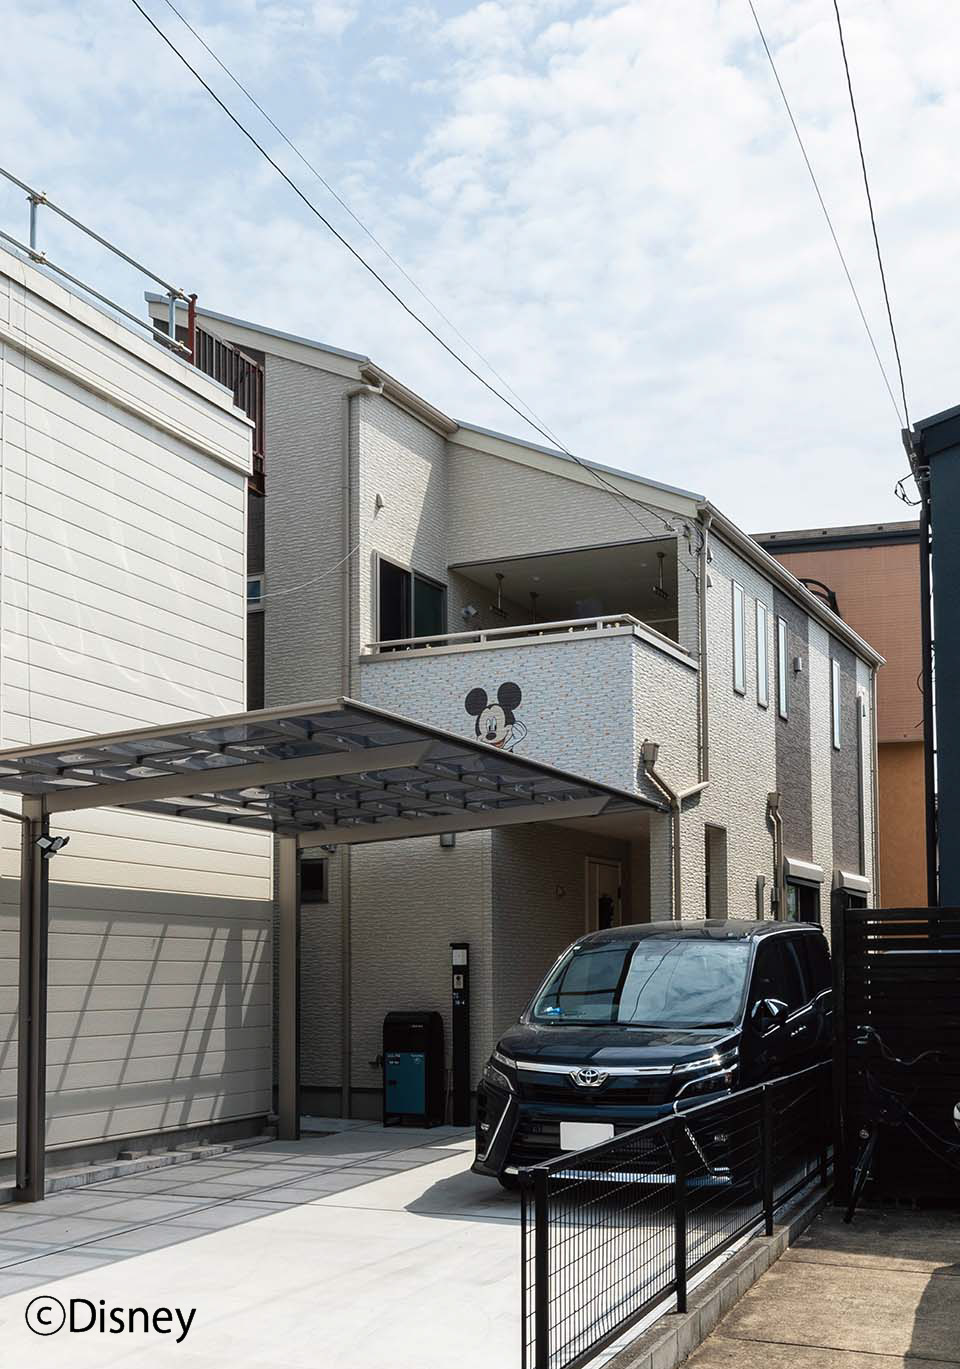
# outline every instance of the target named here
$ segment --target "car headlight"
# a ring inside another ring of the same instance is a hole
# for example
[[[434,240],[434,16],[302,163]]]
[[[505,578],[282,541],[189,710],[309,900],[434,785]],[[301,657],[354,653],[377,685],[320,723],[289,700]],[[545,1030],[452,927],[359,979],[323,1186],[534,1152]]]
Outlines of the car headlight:
[[[501,1066],[511,1070],[516,1068],[515,1061],[506,1056],[497,1050],[494,1050],[483,1071],[482,1082],[511,1093],[515,1092],[514,1082]]]
[[[692,1078],[681,1087],[680,1092],[684,1098],[700,1094],[709,1094],[731,1089],[735,1083],[736,1072],[733,1068],[725,1071],[712,1071],[699,1078]]]
[[[724,1071],[735,1067],[738,1062],[739,1051],[735,1048],[722,1054],[715,1053],[711,1056],[673,1066],[673,1075],[683,1075],[706,1070],[713,1072]]]

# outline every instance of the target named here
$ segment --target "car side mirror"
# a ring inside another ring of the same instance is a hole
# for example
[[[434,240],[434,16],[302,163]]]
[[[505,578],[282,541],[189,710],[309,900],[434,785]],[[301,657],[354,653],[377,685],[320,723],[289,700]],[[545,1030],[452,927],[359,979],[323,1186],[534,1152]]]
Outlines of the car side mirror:
[[[762,1035],[781,1025],[788,1015],[788,1005],[782,1001],[772,998],[764,998],[756,1002],[751,1011],[751,1022],[755,1029]]]

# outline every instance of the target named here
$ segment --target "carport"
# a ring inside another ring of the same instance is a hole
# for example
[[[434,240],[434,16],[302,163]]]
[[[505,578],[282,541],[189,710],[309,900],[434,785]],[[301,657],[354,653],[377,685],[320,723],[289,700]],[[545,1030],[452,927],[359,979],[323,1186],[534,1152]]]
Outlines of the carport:
[[[375,842],[520,824],[605,818],[660,808],[652,801],[348,699],[341,699],[217,717],[0,752],[0,790],[22,795],[21,837],[16,1197],[30,1202],[43,1198],[45,1189],[47,954],[50,823],[57,815],[92,808],[124,808],[270,832],[275,839],[278,898],[278,1109],[281,1140],[299,1139],[299,855],[301,848]]]

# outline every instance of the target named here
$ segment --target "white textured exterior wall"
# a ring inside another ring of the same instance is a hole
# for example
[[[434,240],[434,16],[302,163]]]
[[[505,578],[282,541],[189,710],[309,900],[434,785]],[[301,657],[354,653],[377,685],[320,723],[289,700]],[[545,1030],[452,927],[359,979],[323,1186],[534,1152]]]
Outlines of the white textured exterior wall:
[[[361,457],[355,477],[354,540],[360,547],[357,566],[358,638],[361,646],[376,640],[376,578],[377,554],[443,583],[447,582],[447,529],[448,519],[446,442],[438,433],[383,397],[369,396],[354,402]],[[378,493],[385,503],[378,513],[375,507]]]
[[[0,476],[2,480],[0,591],[0,741],[4,747],[166,723],[245,707],[245,519],[251,431],[221,388],[58,287],[39,272],[0,252]],[[72,840],[51,868],[47,1138],[53,1147],[265,1113],[270,1108],[270,843],[260,835],[135,813],[93,810],[55,822]],[[15,1145],[19,824],[4,821],[0,921],[0,1155]]]
[[[624,495],[620,498],[585,475],[587,483],[500,457],[486,451],[451,443],[449,447],[449,559],[452,564],[677,535],[693,512],[681,514],[668,503],[657,513]],[[697,638],[694,580],[681,566],[678,575],[679,641],[689,650],[695,650]],[[695,570],[695,557],[685,535],[678,535],[678,555],[682,563]]]

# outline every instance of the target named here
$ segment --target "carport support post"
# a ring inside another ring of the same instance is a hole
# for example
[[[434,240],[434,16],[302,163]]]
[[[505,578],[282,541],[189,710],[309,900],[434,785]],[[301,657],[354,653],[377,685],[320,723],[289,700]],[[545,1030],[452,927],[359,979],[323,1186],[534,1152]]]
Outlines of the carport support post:
[[[40,1201],[45,1195],[45,1112],[48,950],[48,891],[49,865],[36,842],[49,833],[49,821],[43,799],[24,797],[22,805],[20,897],[17,1122],[17,1154],[15,1199],[22,1201]]]
[[[278,1090],[279,1140],[298,1140],[300,1135],[300,856],[297,837],[284,835],[276,839],[278,883]]]

